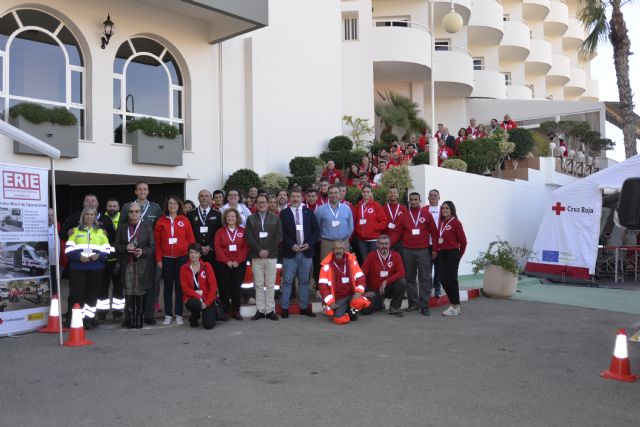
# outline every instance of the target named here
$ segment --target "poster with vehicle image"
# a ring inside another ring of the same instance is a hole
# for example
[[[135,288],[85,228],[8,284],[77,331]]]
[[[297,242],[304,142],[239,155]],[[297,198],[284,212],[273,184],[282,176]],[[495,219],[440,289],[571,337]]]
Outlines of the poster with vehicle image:
[[[50,300],[50,285],[48,239],[48,170],[46,169],[0,164],[0,330],[0,336],[4,336],[33,331],[46,324]]]

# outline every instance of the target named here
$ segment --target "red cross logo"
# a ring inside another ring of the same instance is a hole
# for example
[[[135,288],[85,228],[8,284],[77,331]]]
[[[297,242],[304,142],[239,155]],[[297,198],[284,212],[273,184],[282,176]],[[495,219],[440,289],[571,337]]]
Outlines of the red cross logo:
[[[552,210],[555,211],[556,215],[559,216],[561,212],[565,211],[567,207],[563,207],[560,202],[558,202],[554,205],[556,206],[552,206]]]
[[[3,319],[1,317],[0,319],[0,325],[4,324],[3,323]]]

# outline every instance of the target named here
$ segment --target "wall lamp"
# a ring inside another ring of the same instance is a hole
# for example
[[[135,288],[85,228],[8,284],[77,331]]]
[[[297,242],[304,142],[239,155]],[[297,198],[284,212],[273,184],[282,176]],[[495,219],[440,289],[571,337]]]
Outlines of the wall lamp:
[[[115,27],[114,23],[110,20],[110,15],[108,14],[107,18],[103,23],[104,30],[103,31],[103,35],[101,38],[101,48],[104,50],[109,43],[110,38],[115,34]]]

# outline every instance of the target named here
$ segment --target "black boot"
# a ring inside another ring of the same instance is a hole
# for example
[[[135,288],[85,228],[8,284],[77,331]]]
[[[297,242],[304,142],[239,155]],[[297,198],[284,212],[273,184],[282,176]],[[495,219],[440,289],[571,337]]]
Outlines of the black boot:
[[[122,326],[130,329],[134,328],[134,296],[128,294],[125,298],[125,314]]]
[[[144,299],[143,301],[144,296],[137,295],[133,298],[135,298],[135,305],[136,310],[135,315],[135,329],[139,329],[143,328],[144,320]]]

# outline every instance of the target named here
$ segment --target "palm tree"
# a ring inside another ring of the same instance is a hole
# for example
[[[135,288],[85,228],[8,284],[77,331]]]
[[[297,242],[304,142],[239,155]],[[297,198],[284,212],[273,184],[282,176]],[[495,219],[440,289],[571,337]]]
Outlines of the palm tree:
[[[619,96],[620,108],[624,122],[623,131],[626,159],[637,154],[635,125],[633,113],[634,108],[629,69],[630,41],[627,28],[621,8],[625,4],[632,0],[579,0],[578,19],[589,32],[579,50],[581,59],[591,58],[596,51],[599,42],[604,41],[608,38],[612,46]],[[607,8],[611,8],[611,17],[608,22],[606,16]]]

